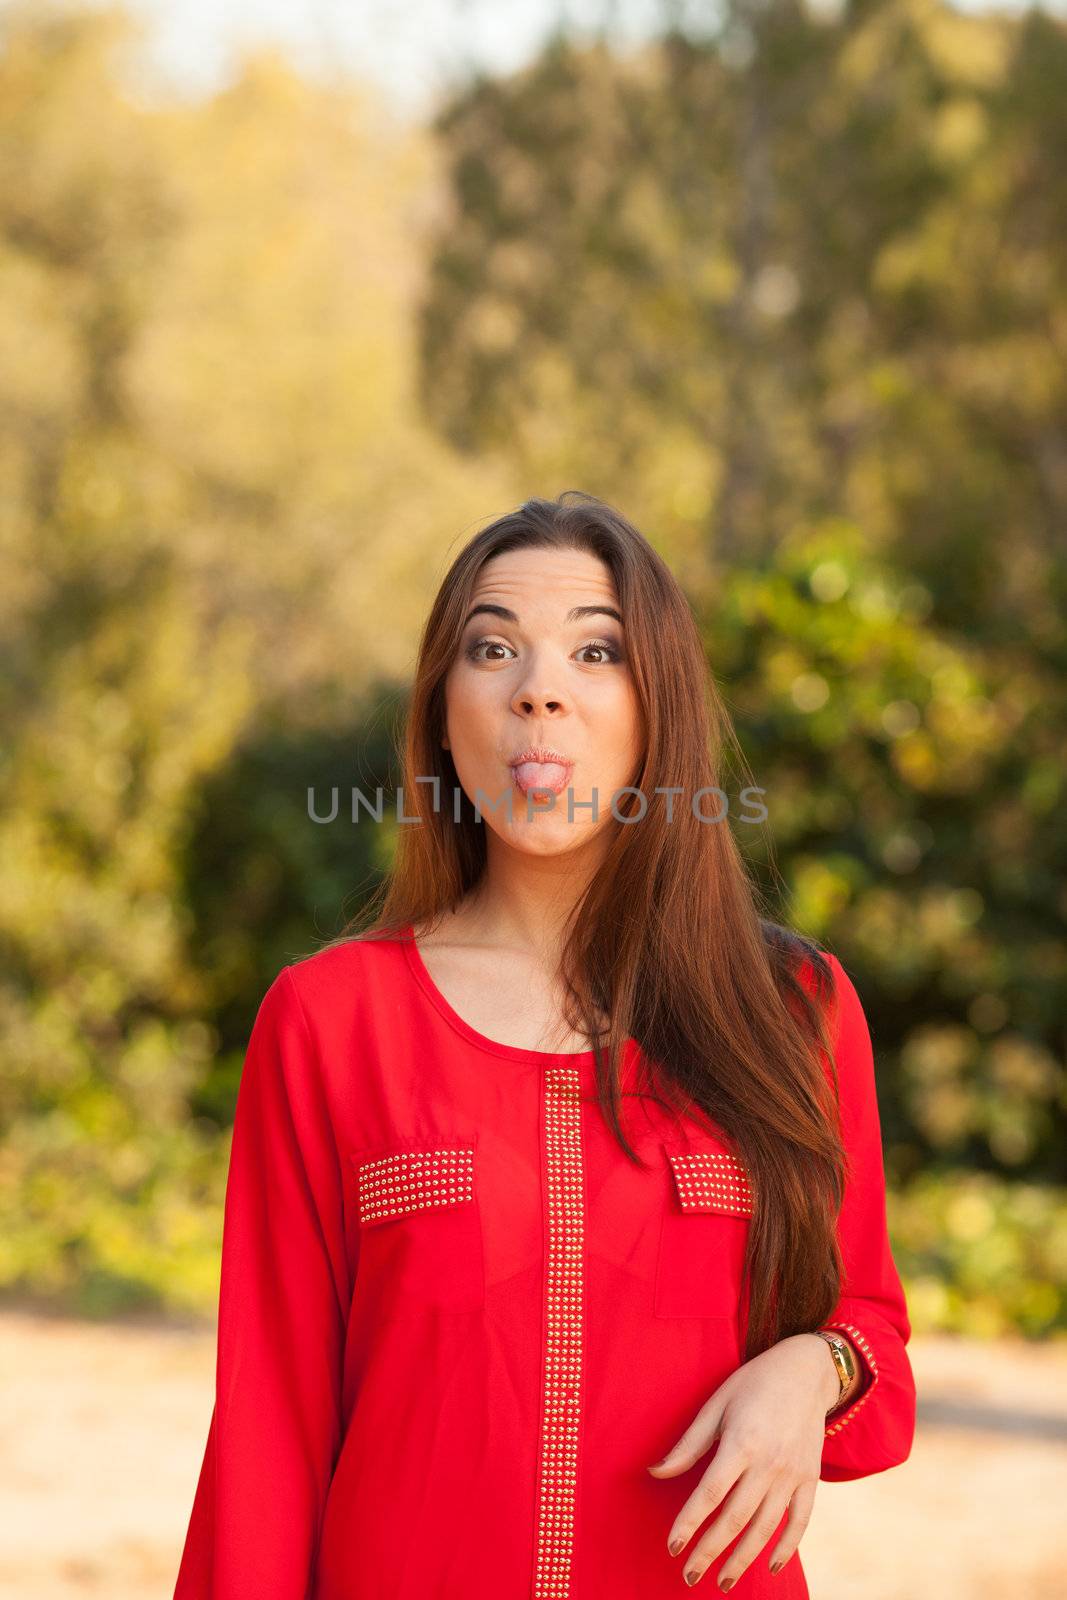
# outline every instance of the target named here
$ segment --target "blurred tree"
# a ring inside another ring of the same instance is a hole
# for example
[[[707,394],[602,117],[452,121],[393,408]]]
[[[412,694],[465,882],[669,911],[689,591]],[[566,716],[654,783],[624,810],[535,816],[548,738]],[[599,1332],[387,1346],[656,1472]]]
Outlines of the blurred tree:
[[[989,1307],[969,1246],[984,1216],[1006,1235],[1058,1202],[1001,1202],[1003,1179],[1064,1180],[1065,1082],[1065,462],[1065,26],[1045,15],[965,17],[932,0],[864,0],[831,15],[779,0],[737,2],[700,38],[675,26],[631,56],[557,35],[532,66],[506,79],[474,78],[424,134],[398,128],[365,85],[308,82],[271,50],[248,56],[230,86],[202,102],[160,101],[137,86],[134,24],[120,7],[0,2],[0,849],[0,1285],[25,1285],[102,1310],[142,1297],[211,1306],[230,1108],[252,1015],[276,967],[331,934],[389,861],[391,829],[347,823],[350,786],[391,791],[390,731],[437,574],[474,523],[527,496],[580,483],[620,505],[653,535],[692,593],[714,667],[771,812],[765,832],[736,823],[754,870],[789,919],[839,952],[860,984],[875,1036],[892,1170],[944,1182],[944,1216],[960,1250],[926,1247],[921,1198],[903,1214],[919,1272],[957,1272],[963,1298]],[[1061,1247],[1050,1223],[1047,1250],[1015,1252],[1027,1279],[1005,1313],[1032,1330],[1065,1322],[1064,1302],[1031,1282]],[[320,827],[307,815],[307,789],[341,791],[338,822]]]
[[[858,520],[873,546],[900,545],[904,558],[954,578],[931,585],[936,605],[957,624],[980,603],[998,610],[1015,595],[1050,616],[1047,543],[1064,512],[1063,365],[1049,312],[1063,294],[1063,73],[1067,31],[1059,18],[962,15],[928,0],[865,0],[829,14],[786,0],[733,0],[717,28],[692,37],[677,29],[625,59],[557,37],[531,65],[503,80],[478,77],[443,107],[434,124],[447,161],[450,202],[439,223],[422,316],[423,403],[443,434],[471,455],[491,448],[531,475],[581,482],[624,501],[686,557],[691,581],[711,586],[732,559],[766,559],[800,521],[839,512]],[[989,552],[991,491],[1014,537]],[[692,528],[702,530],[703,570],[692,547]],[[1000,360],[1016,351],[1020,371]]]
[[[193,796],[190,827],[182,858],[182,902],[187,906],[191,925],[190,944],[210,985],[209,1009],[220,1045],[213,1071],[194,1096],[193,1109],[228,1125],[249,1032],[259,1000],[281,967],[341,932],[348,896],[353,910],[378,885],[391,857],[398,776],[394,761],[398,724],[404,710],[401,695],[380,684],[368,696],[366,713],[333,729],[321,723],[302,729],[271,712]],[[383,817],[380,824],[361,803],[353,816],[353,789]]]
[[[1067,365],[1063,358],[1064,261],[1067,28],[1047,15],[965,17],[929,0],[865,0],[829,15],[786,0],[734,0],[717,28],[694,37],[676,28],[626,60],[557,36],[535,63],[505,79],[477,79],[455,95],[434,122],[447,156],[451,202],[439,231],[422,316],[423,393],[430,415],[459,449],[498,452],[534,476],[547,467],[623,503],[678,561],[704,618],[709,655],[766,789],[780,878],[771,871],[766,839],[745,839],[791,919],[854,958],[877,1020],[897,1169],[960,1160],[1065,1178],[1067,826],[1063,805],[1067,740],[1067,550]]]
[[[368,91],[340,82],[313,88],[271,51],[249,58],[229,89],[203,103],[154,103],[136,91],[136,26],[120,7],[17,3],[0,7],[0,608],[0,851],[6,864],[0,895],[0,1284],[28,1283],[105,1310],[132,1297],[195,1297],[213,1263],[221,1173],[217,1118],[226,1119],[225,1078],[286,935],[300,948],[295,909],[342,897],[367,875],[367,848],[345,831],[318,829],[306,814],[307,775],[356,745],[371,686],[405,674],[445,533],[509,490],[501,470],[471,471],[430,436],[411,406],[410,314],[420,261],[412,243],[433,190],[429,145],[391,124]],[[243,965],[229,905],[262,867],[270,827],[275,859],[291,865],[245,938],[261,940],[259,966]],[[248,832],[227,862],[229,894],[209,892],[217,837],[237,845],[238,815],[216,836],[203,807],[245,800]],[[248,800],[255,759],[284,725],[292,767],[274,750],[271,797]]]
[[[1064,775],[1048,741],[1064,734],[1062,686],[1017,662],[1006,675],[997,657],[929,622],[933,596],[924,586],[871,555],[857,526],[832,520],[783,542],[774,568],[736,568],[705,627],[708,653],[770,815],[766,830],[735,824],[755,874],[787,919],[840,953],[864,996],[879,1064],[887,1158],[896,1178],[959,1163],[1063,1182],[1067,1099],[1064,1065],[1066,841],[1055,803]]]

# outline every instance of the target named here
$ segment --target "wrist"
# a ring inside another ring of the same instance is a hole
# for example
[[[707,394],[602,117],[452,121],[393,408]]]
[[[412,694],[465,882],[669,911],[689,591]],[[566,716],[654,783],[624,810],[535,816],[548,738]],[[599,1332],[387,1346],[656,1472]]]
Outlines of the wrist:
[[[842,1397],[840,1376],[828,1343],[819,1333],[809,1332],[792,1336],[792,1340],[810,1348],[817,1386],[817,1393],[824,1414],[837,1405]]]
[[[816,1335],[825,1346],[837,1380],[836,1393],[827,1406],[826,1416],[846,1406],[855,1395],[860,1385],[861,1374],[858,1359],[851,1343],[836,1327],[816,1330]]]
[[[835,1407],[843,1397],[840,1373],[827,1340],[817,1333],[813,1333],[809,1336],[817,1343],[821,1350],[821,1362],[823,1382],[822,1407],[825,1414]]]

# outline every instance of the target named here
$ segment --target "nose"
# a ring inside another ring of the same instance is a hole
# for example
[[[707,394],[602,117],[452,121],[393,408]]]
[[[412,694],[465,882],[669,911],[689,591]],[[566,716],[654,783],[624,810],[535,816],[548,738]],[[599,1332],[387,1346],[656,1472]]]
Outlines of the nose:
[[[540,715],[560,716],[566,709],[565,702],[557,690],[553,689],[547,680],[551,669],[544,653],[540,652],[530,658],[524,680],[516,689],[511,700],[511,709],[524,718]]]
[[[512,703],[514,709],[520,714],[527,717],[539,714],[552,715],[563,712],[562,702],[556,699],[533,695],[516,696]]]
[[[538,715],[555,715],[562,714],[565,708],[562,700],[548,691],[540,691],[527,687],[515,693],[511,701],[512,710],[519,715],[527,718]]]

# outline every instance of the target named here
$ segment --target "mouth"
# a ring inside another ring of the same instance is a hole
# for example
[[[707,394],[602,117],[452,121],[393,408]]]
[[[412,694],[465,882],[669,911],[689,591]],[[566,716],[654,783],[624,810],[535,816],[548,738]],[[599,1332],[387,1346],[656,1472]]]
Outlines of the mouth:
[[[521,752],[509,764],[516,786],[525,794],[538,790],[546,790],[558,795],[566,788],[575,764],[559,752],[542,747],[535,747]]]

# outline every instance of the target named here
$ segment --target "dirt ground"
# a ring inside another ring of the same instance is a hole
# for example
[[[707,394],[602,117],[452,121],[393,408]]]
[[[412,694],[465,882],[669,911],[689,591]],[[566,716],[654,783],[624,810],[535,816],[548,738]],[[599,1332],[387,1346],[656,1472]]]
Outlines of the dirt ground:
[[[214,1331],[153,1324],[99,1324],[65,1321],[22,1311],[0,1311],[0,1361],[6,1398],[0,1414],[0,1594],[23,1600],[170,1600],[210,1416],[214,1370]],[[945,1339],[915,1339],[909,1347],[920,1393],[919,1429],[910,1460],[886,1474],[845,1484],[823,1484],[800,1551],[815,1600],[1065,1600],[1067,1578],[1067,1345],[974,1344]]]

